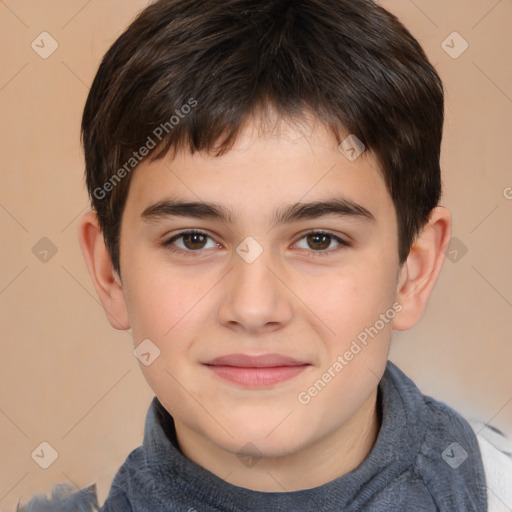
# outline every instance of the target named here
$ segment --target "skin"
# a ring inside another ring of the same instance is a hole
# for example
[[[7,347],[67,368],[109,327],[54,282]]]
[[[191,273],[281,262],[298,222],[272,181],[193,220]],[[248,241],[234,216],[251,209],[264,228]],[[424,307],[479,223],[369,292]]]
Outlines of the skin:
[[[262,130],[258,119],[248,120],[234,147],[222,157],[181,152],[154,162],[144,161],[134,172],[122,220],[120,249],[121,277],[113,269],[94,211],[84,215],[79,230],[81,247],[93,281],[111,324],[117,329],[132,329],[134,347],[148,337],[160,350],[160,355],[149,366],[139,365],[149,385],[174,420],[180,448],[188,458],[232,484],[260,491],[289,491],[315,487],[343,475],[357,467],[369,453],[377,437],[380,425],[377,404],[377,386],[385,368],[393,330],[407,330],[419,321],[439,273],[450,237],[451,215],[445,207],[435,208],[403,266],[399,266],[397,224],[394,206],[373,155],[367,150],[352,163],[338,150],[337,145],[322,125],[310,117],[300,126],[279,120],[273,130]],[[202,363],[229,353],[263,354],[278,353],[310,364],[295,378],[264,388],[248,388],[223,380]],[[375,220],[334,214],[276,224],[272,215],[278,210],[297,202],[323,201],[340,196],[369,209]],[[357,335],[375,322],[398,301],[402,310],[307,404],[299,403],[298,394],[309,389],[348,348]],[[217,219],[180,216],[141,217],[146,208],[169,198],[217,203],[232,211],[231,223]],[[242,259],[235,250],[248,235],[256,240],[263,251],[251,264]],[[193,241],[180,237],[165,247],[163,243],[186,229],[202,230],[208,237]],[[311,230],[329,231],[331,238],[307,238]],[[334,237],[347,241],[349,246],[339,244]]]

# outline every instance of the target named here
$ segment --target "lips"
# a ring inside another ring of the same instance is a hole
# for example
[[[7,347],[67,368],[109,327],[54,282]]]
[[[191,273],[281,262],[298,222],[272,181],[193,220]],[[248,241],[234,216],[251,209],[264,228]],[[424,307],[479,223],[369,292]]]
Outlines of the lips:
[[[269,387],[290,379],[302,373],[310,364],[290,357],[277,354],[267,354],[255,356],[246,354],[228,354],[230,355],[221,356],[204,363],[206,367],[219,377],[230,382],[246,387]]]
[[[220,366],[227,366],[253,368],[266,368],[288,366],[299,366],[307,364],[293,358],[276,354],[267,354],[256,356],[241,354],[234,354],[218,357],[206,363],[207,365]]]

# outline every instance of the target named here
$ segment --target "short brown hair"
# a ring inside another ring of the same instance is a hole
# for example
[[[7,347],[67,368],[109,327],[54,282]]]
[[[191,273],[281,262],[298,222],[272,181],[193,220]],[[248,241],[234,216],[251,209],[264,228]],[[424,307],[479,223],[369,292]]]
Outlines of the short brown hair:
[[[444,110],[443,86],[440,79],[418,42],[393,15],[369,0],[158,0],[143,10],[106,53],[93,82],[83,113],[82,136],[86,166],[86,183],[115,269],[119,272],[119,241],[121,220],[132,173],[144,152],[154,159],[163,157],[169,150],[188,147],[191,152],[216,149],[217,156],[230,150],[247,117],[258,110],[273,109],[283,118],[299,118],[307,111],[324,123],[339,143],[348,133],[355,135],[375,154],[396,210],[398,227],[400,264],[405,261],[413,242],[441,197],[440,155]]]

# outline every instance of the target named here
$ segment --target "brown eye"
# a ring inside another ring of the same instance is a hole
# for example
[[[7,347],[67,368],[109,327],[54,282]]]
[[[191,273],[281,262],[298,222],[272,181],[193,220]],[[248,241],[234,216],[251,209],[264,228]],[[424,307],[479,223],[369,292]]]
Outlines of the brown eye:
[[[332,238],[330,235],[323,233],[314,233],[307,235],[307,241],[308,245],[311,249],[318,250],[326,250],[329,246],[331,242]]]
[[[296,247],[308,251],[310,256],[318,256],[327,255],[343,247],[350,247],[350,243],[328,232],[318,231],[312,231],[302,236],[295,244]]]
[[[197,231],[184,231],[163,242],[162,245],[168,249],[175,252],[180,252],[183,254],[200,253],[204,252],[202,249],[218,248],[219,246],[208,234]]]
[[[195,250],[204,248],[208,237],[200,233],[188,233],[183,235],[182,234],[183,243],[186,248],[190,250]]]

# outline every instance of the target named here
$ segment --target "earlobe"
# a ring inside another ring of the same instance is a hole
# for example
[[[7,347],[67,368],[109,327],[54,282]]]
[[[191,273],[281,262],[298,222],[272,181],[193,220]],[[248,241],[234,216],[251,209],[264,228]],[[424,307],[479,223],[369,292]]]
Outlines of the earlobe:
[[[103,306],[109,322],[115,329],[122,330],[130,328],[128,314],[122,284],[119,276],[113,267],[110,255],[105,244],[104,240],[95,211],[89,211],[81,219],[78,234],[81,249],[98,296]]]
[[[393,322],[393,330],[406,330],[414,326],[421,318],[425,310],[429,297],[441,270],[451,233],[451,213],[445,208],[440,206],[433,209],[428,222],[414,241],[407,259],[400,271],[397,286],[397,300],[402,306],[402,310],[398,313]]]

